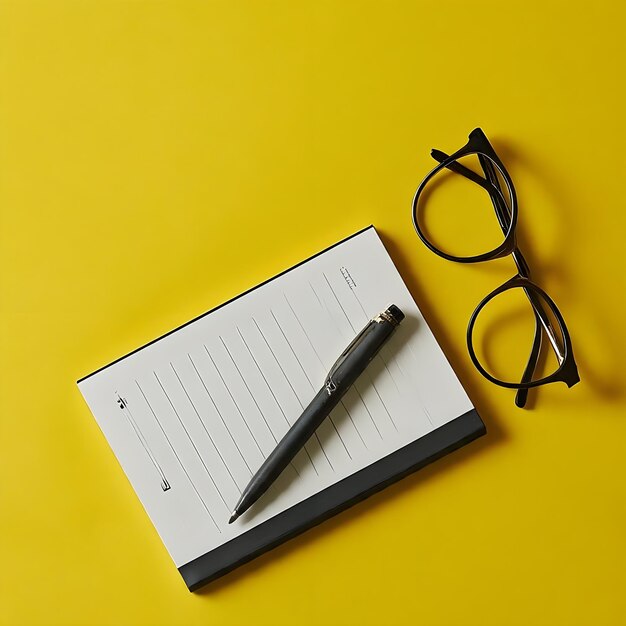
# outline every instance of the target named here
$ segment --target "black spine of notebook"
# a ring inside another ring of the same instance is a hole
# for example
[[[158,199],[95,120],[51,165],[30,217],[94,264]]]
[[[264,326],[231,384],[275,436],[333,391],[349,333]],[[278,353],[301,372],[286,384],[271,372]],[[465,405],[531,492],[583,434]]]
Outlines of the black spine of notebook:
[[[303,501],[227,543],[180,567],[179,571],[190,590],[194,591],[269,550],[361,501],[415,471],[485,434],[485,426],[476,410],[472,409],[468,412],[369,466]]]

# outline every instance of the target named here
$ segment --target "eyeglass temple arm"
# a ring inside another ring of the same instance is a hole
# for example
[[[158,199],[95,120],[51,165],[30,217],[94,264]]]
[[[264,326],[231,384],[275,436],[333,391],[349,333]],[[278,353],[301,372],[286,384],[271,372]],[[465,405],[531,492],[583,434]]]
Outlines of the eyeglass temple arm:
[[[506,235],[509,230],[511,216],[510,211],[503,196],[493,164],[485,157],[478,154],[479,160],[487,178],[484,178],[472,170],[455,161],[445,166],[450,170],[467,178],[485,189],[489,194],[501,228]],[[521,276],[530,279],[530,269],[521,251],[517,247],[511,252]],[[539,312],[543,320],[550,326],[548,318],[545,313],[541,304],[533,294],[527,292],[531,302],[539,308]],[[438,149],[432,149],[431,156],[438,162],[442,162],[450,156]],[[556,354],[561,354],[559,349]]]
[[[490,161],[486,158],[479,154],[478,158],[487,178],[484,178],[475,172],[461,164],[455,161],[447,165],[446,168],[471,180],[486,190],[490,197],[502,231],[506,234],[510,226],[511,216],[509,209],[504,199],[496,174]],[[528,265],[520,251],[516,250],[513,254],[516,264],[521,275],[530,279],[530,271]],[[431,156],[440,163],[447,159],[449,155],[434,148],[431,152]]]
[[[487,191],[492,201],[501,229],[506,233],[509,227],[511,214],[502,194],[498,179],[491,162],[486,158],[479,154],[478,158],[486,176],[484,178],[472,170],[455,161],[445,166],[450,170],[465,177],[479,185]],[[522,377],[522,382],[527,382],[531,380],[538,360],[541,343],[541,329],[544,329],[560,363],[564,360],[564,351],[558,340],[548,316],[540,300],[531,291],[524,289],[526,294],[535,312],[536,324],[533,345],[530,356]],[[530,271],[527,263],[520,250],[516,247],[512,254],[520,275],[530,279]],[[519,389],[516,395],[516,405],[522,407],[526,404],[528,389]],[[431,156],[438,162],[442,162],[450,156],[438,149],[432,149]]]
[[[524,289],[525,293],[533,307],[536,317],[543,327],[557,357],[559,364],[561,364],[565,358],[564,349],[560,342],[542,303],[535,293],[528,289]],[[498,212],[498,205],[500,205],[502,215],[506,215],[507,221],[510,220],[510,212],[508,206],[506,205],[493,163],[487,158],[479,153],[478,158],[489,183],[498,191],[495,195],[490,194],[497,214]],[[530,279],[530,272],[524,257],[518,247],[516,246],[512,254],[521,276]],[[533,352],[531,350],[531,359],[528,364],[530,367]],[[534,366],[530,373],[531,378],[534,370]]]
[[[521,378],[521,383],[526,383],[531,381],[539,359],[542,341],[543,327],[542,322],[537,312],[533,308],[535,315],[535,328],[533,342],[530,355],[525,369]],[[515,401],[517,407],[522,408],[526,405],[529,389],[523,388],[517,390]]]
[[[542,329],[544,330],[560,365],[565,359],[564,348],[561,343],[542,302],[531,289],[523,289],[532,306],[535,316],[535,331],[531,353],[526,367],[521,382],[529,382],[532,378],[537,365],[541,346]],[[496,203],[503,205],[506,214],[510,219],[510,212],[502,195],[499,181],[493,163],[487,158],[479,154],[478,157],[488,181],[500,192],[491,196],[495,209]],[[517,245],[512,253],[520,275],[530,278],[530,272],[527,264]],[[521,407],[526,403],[526,394],[517,393],[516,398],[516,404]]]
[[[481,155],[478,155],[479,161],[487,177],[487,181],[496,191],[496,193],[489,193],[501,226],[504,233],[508,232],[511,218],[511,214],[508,206],[504,198],[494,166],[490,160]],[[520,275],[526,278],[530,279],[530,269],[520,249],[516,246],[512,253],[513,258],[518,268]]]

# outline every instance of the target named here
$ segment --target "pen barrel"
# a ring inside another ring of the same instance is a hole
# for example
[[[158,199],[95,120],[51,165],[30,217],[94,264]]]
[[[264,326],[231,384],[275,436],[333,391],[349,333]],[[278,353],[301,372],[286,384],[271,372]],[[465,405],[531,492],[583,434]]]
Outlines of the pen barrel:
[[[386,342],[392,335],[398,324],[384,320],[382,321],[371,321],[361,332],[355,341],[346,350],[333,369],[327,381],[332,381],[337,390],[332,395],[339,395],[339,400],[361,374],[375,357]],[[403,316],[402,312],[398,313]]]
[[[284,470],[312,436],[316,430],[341,399],[338,393],[329,395],[324,387],[314,397],[298,419],[293,424],[264,462],[251,481],[242,496],[241,503],[246,508],[250,506],[265,492]]]
[[[264,462],[244,491],[236,508],[246,510],[260,498],[304,446],[325,419],[337,405],[348,390],[390,337],[397,325],[387,321],[372,321],[362,332],[357,343],[351,346],[340,358],[340,362],[334,367],[325,384],[311,401]]]

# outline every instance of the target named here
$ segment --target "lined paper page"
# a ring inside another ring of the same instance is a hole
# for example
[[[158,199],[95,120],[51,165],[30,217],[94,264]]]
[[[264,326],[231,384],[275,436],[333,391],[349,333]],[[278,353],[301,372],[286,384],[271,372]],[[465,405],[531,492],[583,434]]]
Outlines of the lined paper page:
[[[181,566],[472,409],[472,405],[432,335],[373,227],[369,229],[79,382],[78,386],[177,566]],[[232,526],[226,523],[245,485],[320,388],[332,363],[359,331],[374,316],[393,303],[407,316],[385,347],[264,497]]]

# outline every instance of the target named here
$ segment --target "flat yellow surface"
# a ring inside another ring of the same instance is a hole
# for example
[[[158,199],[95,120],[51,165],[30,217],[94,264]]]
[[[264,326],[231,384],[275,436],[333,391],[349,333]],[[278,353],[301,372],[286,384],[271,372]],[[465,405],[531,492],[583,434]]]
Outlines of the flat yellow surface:
[[[626,401],[625,206],[626,16],[623,2],[494,2],[144,2],[58,1],[0,3],[0,622],[4,624],[358,624],[597,625],[626,623]],[[490,435],[229,575],[200,594],[190,595],[77,389],[76,379],[371,222],[376,225],[419,305],[486,423]],[[556,384],[535,394],[530,411],[515,409],[512,392],[492,386],[473,369],[465,349],[465,325],[477,301],[516,271],[510,259],[476,267],[451,264],[428,252],[411,229],[410,202],[415,186],[432,165],[429,149],[456,150],[475,126],[482,126],[514,178],[520,201],[520,240],[537,280],[562,308],[572,335],[582,383],[571,390]]]

